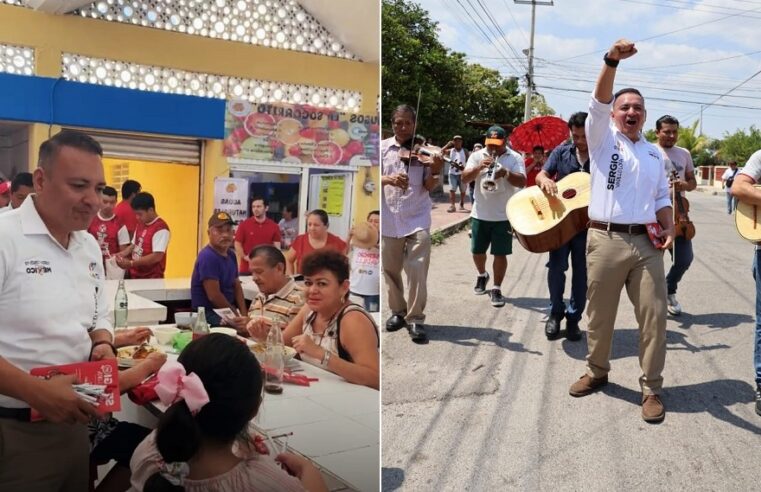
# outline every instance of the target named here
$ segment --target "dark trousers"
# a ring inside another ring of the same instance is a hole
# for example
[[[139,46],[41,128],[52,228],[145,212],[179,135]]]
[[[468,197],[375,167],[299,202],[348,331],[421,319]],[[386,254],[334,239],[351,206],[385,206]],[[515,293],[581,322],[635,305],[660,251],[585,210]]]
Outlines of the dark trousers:
[[[88,490],[89,474],[89,443],[87,426],[79,424],[55,424],[48,422],[24,422],[8,419],[0,419],[0,491],[49,492],[80,492]]]
[[[694,258],[691,240],[688,240],[682,236],[675,237],[673,249],[669,251],[672,257],[673,263],[666,277],[667,291],[669,295],[676,293],[678,284],[690,266]]]
[[[582,231],[561,247],[549,253],[548,272],[548,283],[551,306],[551,315],[559,317],[565,316],[567,320],[576,321],[580,320],[586,304],[587,277],[586,262],[586,249],[587,231]],[[566,281],[566,272],[569,266],[568,256],[570,255],[572,271],[571,294],[568,305],[564,304],[564,292]]]

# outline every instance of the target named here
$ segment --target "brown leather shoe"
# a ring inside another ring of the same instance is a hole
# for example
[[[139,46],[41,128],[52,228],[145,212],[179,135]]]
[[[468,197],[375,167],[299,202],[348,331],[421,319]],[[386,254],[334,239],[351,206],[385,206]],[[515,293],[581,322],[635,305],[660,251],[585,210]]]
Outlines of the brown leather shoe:
[[[607,375],[600,378],[594,378],[586,374],[584,374],[581,378],[570,387],[569,392],[570,395],[576,397],[582,397],[590,394],[608,383],[608,379]]]
[[[665,409],[659,395],[650,394],[652,395],[643,395],[642,408],[642,416],[643,420],[649,423],[658,423],[663,421],[665,417]]]

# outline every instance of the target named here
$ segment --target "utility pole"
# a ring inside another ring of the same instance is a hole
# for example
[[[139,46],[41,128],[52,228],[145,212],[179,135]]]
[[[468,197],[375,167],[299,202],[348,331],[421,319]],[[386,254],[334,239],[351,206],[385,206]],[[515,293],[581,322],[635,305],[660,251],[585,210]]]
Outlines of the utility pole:
[[[703,134],[702,130],[703,126],[703,111],[705,107],[706,106],[701,104],[700,106],[700,110],[699,129],[699,136],[702,136]]]
[[[528,60],[528,72],[526,75],[527,83],[527,87],[525,99],[524,118],[524,122],[530,120],[532,95],[534,86],[533,71],[535,21],[536,5],[554,6],[553,0],[542,1],[536,0],[513,0],[517,4],[530,4],[532,7],[531,23],[530,44],[527,54]]]

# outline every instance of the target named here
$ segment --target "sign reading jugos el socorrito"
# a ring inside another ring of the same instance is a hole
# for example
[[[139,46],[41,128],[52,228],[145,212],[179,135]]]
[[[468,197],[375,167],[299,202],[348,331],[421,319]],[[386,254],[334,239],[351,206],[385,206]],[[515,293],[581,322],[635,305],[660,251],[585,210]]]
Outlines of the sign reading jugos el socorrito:
[[[379,165],[379,124],[377,115],[368,116],[305,105],[260,103],[256,104],[241,100],[229,100],[226,109],[224,155],[230,157],[268,161],[315,165],[362,166]]]

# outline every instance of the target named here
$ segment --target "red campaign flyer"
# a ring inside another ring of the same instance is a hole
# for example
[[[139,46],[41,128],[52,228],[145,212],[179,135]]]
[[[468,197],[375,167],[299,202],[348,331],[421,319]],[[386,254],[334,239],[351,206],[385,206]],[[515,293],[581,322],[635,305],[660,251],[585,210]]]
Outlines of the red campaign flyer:
[[[48,379],[60,375],[77,374],[77,384],[105,385],[106,389],[98,401],[97,409],[101,413],[117,412],[121,409],[121,405],[118,378],[117,359],[105,359],[101,360],[54,366],[50,366],[35,368],[30,371],[30,375]],[[45,420],[36,410],[31,409],[31,422]]]

